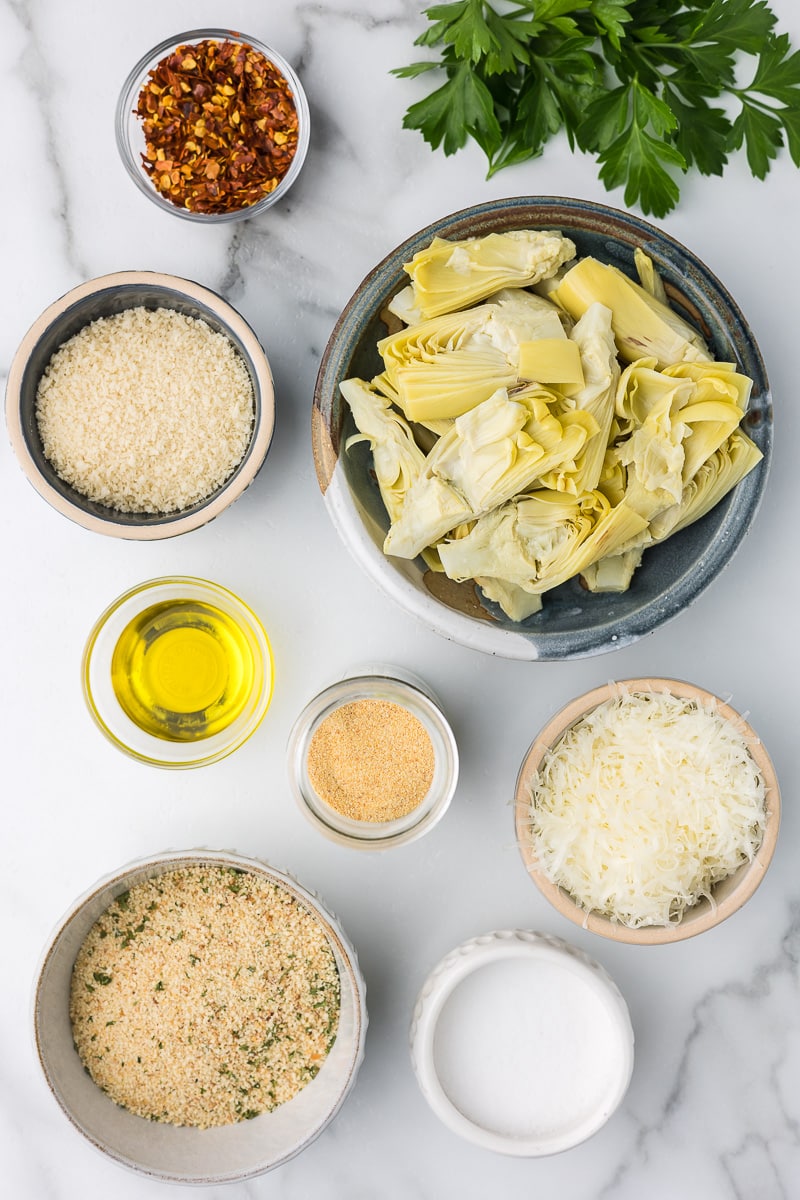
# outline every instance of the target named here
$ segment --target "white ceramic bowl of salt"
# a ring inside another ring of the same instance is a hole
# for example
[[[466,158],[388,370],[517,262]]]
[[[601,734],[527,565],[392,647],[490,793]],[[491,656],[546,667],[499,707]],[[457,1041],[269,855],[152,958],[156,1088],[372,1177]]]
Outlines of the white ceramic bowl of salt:
[[[430,974],[418,996],[411,1027],[411,1057],[418,1083],[431,1108],[450,1130],[486,1149],[510,1155],[534,1157],[558,1153],[577,1145],[598,1131],[622,1102],[632,1074],[634,1036],[626,1003],[613,981],[596,961],[559,938],[523,930],[493,932],[466,942],[447,955]]]

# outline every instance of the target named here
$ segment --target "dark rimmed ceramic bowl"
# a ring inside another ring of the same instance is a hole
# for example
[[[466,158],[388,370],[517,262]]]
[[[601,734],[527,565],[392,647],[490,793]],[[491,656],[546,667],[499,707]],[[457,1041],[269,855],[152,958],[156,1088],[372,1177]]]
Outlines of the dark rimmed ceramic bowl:
[[[37,1056],[49,1088],[68,1120],[93,1146],[115,1162],[154,1179],[172,1183],[206,1185],[240,1182],[276,1168],[307,1148],[333,1120],[352,1089],[363,1058],[367,1024],[366,990],[355,951],[336,918],[315,895],[290,876],[258,859],[227,851],[191,849],[162,853],[131,863],[104,877],[76,901],[62,919],[47,946],[33,988],[33,1029]],[[75,957],[93,924],[117,897],[142,882],[174,870],[201,865],[251,873],[289,892],[321,924],[339,971],[341,998],[336,1040],[316,1078],[288,1102],[253,1119],[207,1129],[181,1127],[149,1121],[115,1104],[89,1077],[74,1047],[69,1012],[70,985]]]
[[[487,203],[452,214],[426,227],[391,252],[362,282],[338,320],[325,351],[316,384],[312,421],[312,440],[318,480],[331,518],[344,542],[371,578],[406,610],[442,635],[478,650],[515,659],[561,660],[594,655],[630,644],[680,613],[707,587],[729,561],[752,522],[767,480],[772,441],[772,409],[767,375],[757,344],[738,306],[721,283],[691,251],[641,218],[603,205],[559,197],[519,197]],[[389,524],[373,474],[369,446],[361,442],[344,453],[344,444],[355,427],[339,392],[339,382],[354,375],[369,379],[383,368],[375,344],[387,331],[381,315],[389,299],[409,282],[402,266],[436,236],[459,239],[519,228],[557,228],[575,241],[580,256],[590,254],[635,276],[634,249],[639,246],[650,256],[664,281],[672,307],[701,331],[719,360],[733,361],[754,383],[744,428],[765,455],[763,461],[709,515],[662,544],[648,549],[627,594],[589,594],[574,579],[547,593],[543,610],[520,623],[511,621],[471,583],[458,584],[428,570],[421,559],[410,562],[385,556],[381,547]]]
[[[275,403],[272,375],[267,357],[253,330],[239,313],[219,295],[195,282],[162,273],[123,271],[86,281],[59,298],[42,313],[25,335],[11,364],[6,389],[6,421],[12,448],[27,478],[39,494],[56,510],[88,530],[126,539],[148,541],[171,537],[200,527],[216,517],[246,490],[262,466],[274,433]],[[249,443],[241,461],[225,482],[211,494],[187,508],[164,514],[126,513],[86,498],[60,477],[44,454],[35,414],[37,386],[50,360],[59,347],[92,321],[140,306],[148,309],[167,308],[206,322],[213,330],[226,336],[244,361],[252,382],[255,414]]]

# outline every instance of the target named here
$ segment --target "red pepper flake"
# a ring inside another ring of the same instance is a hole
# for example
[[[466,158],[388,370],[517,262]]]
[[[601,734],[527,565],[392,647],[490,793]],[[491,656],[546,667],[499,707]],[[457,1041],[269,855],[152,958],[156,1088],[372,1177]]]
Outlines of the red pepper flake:
[[[151,69],[138,97],[136,112],[141,119],[146,145],[141,164],[161,195],[177,206],[199,213],[229,213],[255,204],[277,187],[289,168],[298,146],[298,116],[292,93],[284,76],[265,56],[248,44],[205,40],[197,44],[180,46]]]

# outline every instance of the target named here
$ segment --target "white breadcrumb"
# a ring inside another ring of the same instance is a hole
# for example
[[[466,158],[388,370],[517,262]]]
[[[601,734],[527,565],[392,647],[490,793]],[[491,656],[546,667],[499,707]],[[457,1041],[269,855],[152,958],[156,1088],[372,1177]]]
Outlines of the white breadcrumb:
[[[210,495],[230,476],[247,451],[254,420],[253,388],[247,366],[229,339],[202,321],[165,308],[150,310],[139,307],[91,322],[59,348],[49,362],[37,390],[36,415],[44,453],[60,477],[87,498],[122,512],[167,513],[186,508]]]

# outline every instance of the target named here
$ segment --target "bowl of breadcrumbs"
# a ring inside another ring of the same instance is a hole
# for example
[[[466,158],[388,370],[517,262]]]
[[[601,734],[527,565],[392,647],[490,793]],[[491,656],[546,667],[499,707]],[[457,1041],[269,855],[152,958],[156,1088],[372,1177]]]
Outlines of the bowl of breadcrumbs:
[[[131,865],[102,880],[72,906],[46,950],[35,987],[34,1032],[39,1059],[52,1094],[71,1121],[96,1147],[121,1164],[165,1181],[200,1184],[240,1181],[264,1173],[299,1153],[323,1131],[352,1089],[363,1054],[366,1027],[365,988],[354,951],[332,913],[291,877],[256,860],[229,853],[198,850],[163,854]]]
[[[30,328],[11,363],[6,392],[6,417],[12,447],[29,481],[54,509],[91,531],[134,540],[153,540],[174,536],[206,524],[239,497],[254,479],[266,457],[274,429],[274,394],[269,362],[252,329],[226,301],[198,283],[154,272],[121,272],[84,282],[51,305]]]

